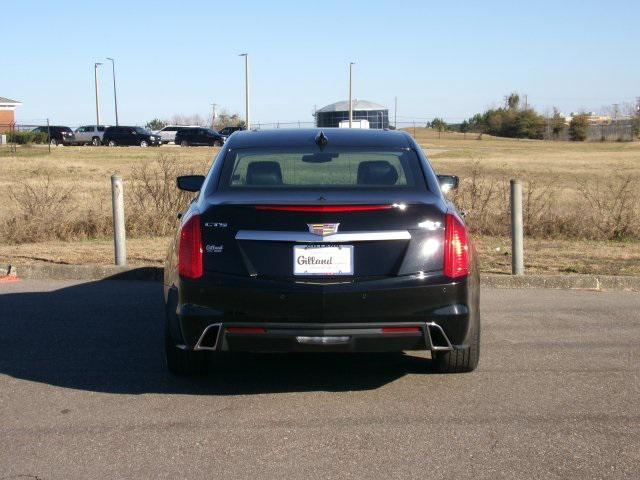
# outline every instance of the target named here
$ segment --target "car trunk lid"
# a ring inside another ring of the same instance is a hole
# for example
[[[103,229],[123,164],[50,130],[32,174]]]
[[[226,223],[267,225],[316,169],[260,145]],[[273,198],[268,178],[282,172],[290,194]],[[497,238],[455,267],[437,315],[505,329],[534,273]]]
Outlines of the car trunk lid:
[[[444,236],[444,207],[436,196],[429,198],[408,195],[386,200],[354,193],[350,195],[291,195],[285,200],[257,193],[250,202],[245,197],[221,196],[209,204],[202,214],[202,224],[206,271],[227,274],[289,280],[299,282],[317,282],[388,277],[443,269],[442,247]],[[349,249],[352,256],[352,271],[341,274],[295,274],[294,256],[309,247],[335,247],[346,248],[342,258],[346,259]]]

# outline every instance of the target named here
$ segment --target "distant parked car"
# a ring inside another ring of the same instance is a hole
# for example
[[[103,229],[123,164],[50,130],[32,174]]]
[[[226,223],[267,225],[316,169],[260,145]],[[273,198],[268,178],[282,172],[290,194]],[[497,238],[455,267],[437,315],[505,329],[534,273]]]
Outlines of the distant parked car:
[[[224,137],[214,130],[207,128],[187,128],[178,130],[175,137],[175,143],[184,146],[222,146],[225,140]]]
[[[184,126],[168,125],[161,129],[153,132],[153,133],[158,135],[162,138],[162,143],[165,144],[175,141],[175,137],[177,132],[181,129],[190,128],[199,128],[199,126]]]
[[[73,131],[69,127],[63,126],[40,126],[33,129],[33,132],[39,132],[44,133],[49,135],[50,144],[55,146],[60,145],[72,145],[75,141],[75,137]]]
[[[107,127],[103,125],[88,125],[86,126],[82,126],[77,128],[74,133],[75,139],[75,144],[81,145],[90,144],[94,146],[99,146],[102,144],[102,140],[105,131]]]
[[[241,126],[228,126],[219,130],[219,134],[224,137],[225,141],[230,135],[236,131],[246,130],[245,129],[245,127]]]
[[[161,136],[153,134],[151,132],[140,127],[132,126],[122,126],[112,127],[107,127],[104,133],[103,140],[104,144],[112,147],[115,146],[138,146],[142,147],[155,146],[160,146],[162,143]]]

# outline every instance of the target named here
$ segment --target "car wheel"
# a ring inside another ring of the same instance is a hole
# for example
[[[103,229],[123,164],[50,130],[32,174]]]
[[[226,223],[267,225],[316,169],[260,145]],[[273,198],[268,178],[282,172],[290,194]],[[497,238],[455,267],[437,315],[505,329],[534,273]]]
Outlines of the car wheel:
[[[100,138],[98,137],[93,137],[91,143],[94,146],[100,146],[101,144]]]
[[[223,144],[221,140],[215,140],[214,142],[214,146],[218,147],[222,147]]]
[[[148,142],[145,140],[141,140],[140,143],[140,147],[144,148],[148,147]]]
[[[56,139],[52,138],[51,140],[50,138],[50,143],[52,146],[56,146],[58,145],[58,141]]]
[[[432,362],[437,373],[462,373],[474,371],[479,362],[480,346],[480,324],[478,319],[475,323],[468,347],[453,350],[446,352],[432,352]]]
[[[108,142],[108,146],[110,147],[114,147],[118,145],[117,144],[114,140],[109,140]]]
[[[179,144],[183,147],[188,147],[189,145],[187,141],[183,141]]]

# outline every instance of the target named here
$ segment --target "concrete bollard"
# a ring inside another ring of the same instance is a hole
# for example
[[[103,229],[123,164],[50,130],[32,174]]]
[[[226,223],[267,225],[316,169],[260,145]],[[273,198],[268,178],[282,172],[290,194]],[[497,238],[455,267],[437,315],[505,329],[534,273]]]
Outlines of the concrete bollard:
[[[116,175],[111,175],[113,220],[114,232],[115,264],[119,266],[125,266],[127,262],[126,253],[126,236],[124,210],[124,201],[123,182],[121,177]]]
[[[522,185],[519,180],[510,180],[510,187],[511,221],[512,253],[512,275],[524,275],[523,243],[523,230]]]

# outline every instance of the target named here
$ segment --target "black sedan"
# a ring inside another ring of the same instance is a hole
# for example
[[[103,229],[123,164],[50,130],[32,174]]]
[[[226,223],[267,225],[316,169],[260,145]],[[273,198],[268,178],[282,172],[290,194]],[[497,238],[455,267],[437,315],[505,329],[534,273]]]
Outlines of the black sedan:
[[[198,194],[183,216],[167,257],[164,281],[166,312],[166,359],[169,370],[177,374],[197,373],[229,352],[398,352],[406,350],[430,350],[437,372],[468,372],[478,365],[480,332],[479,281],[476,254],[463,220],[441,191],[457,187],[457,176],[436,176],[422,150],[406,132],[356,129],[302,129],[235,133],[224,146],[207,176],[179,176],[178,188]]]
[[[184,147],[189,146],[222,146],[225,140],[225,138],[213,129],[207,128],[182,128],[177,131],[175,137],[175,144],[180,145]]]

